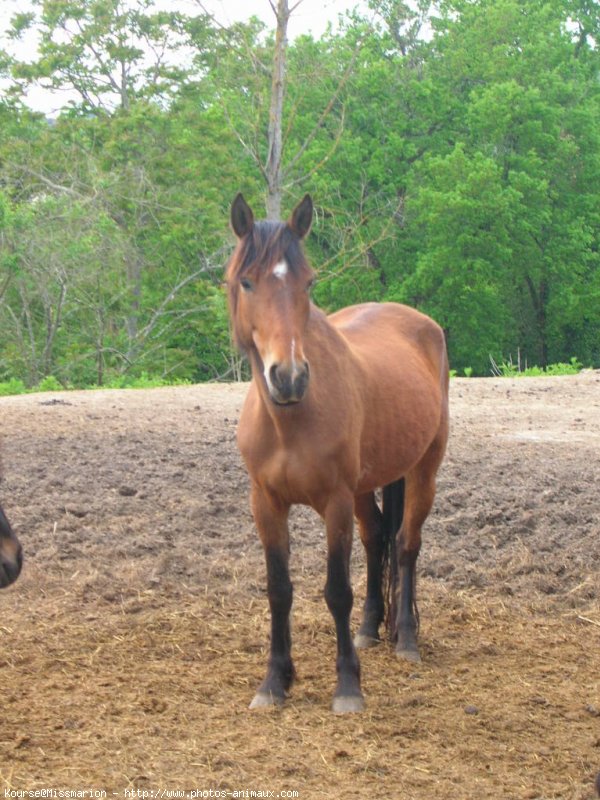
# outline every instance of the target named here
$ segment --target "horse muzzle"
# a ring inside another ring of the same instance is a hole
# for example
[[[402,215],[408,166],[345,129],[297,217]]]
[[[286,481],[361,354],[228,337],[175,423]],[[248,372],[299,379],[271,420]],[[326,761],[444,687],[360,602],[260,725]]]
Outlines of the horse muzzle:
[[[265,373],[268,390],[273,402],[278,405],[292,405],[300,402],[304,397],[308,388],[310,371],[308,362],[304,361],[287,364],[272,364]]]
[[[4,541],[0,540],[0,588],[4,588],[15,582],[21,572],[23,561],[23,554],[21,545],[16,540],[8,540]]]

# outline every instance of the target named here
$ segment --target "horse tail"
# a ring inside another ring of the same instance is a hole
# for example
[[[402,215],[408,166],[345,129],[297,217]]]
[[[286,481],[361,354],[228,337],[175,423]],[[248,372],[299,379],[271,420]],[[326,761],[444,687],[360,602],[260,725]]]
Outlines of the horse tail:
[[[383,488],[382,506],[384,547],[383,568],[387,612],[386,617],[386,625],[392,643],[396,640],[397,633],[395,627],[397,604],[396,590],[398,579],[398,562],[396,541],[398,532],[402,524],[404,511],[405,479],[401,478]]]

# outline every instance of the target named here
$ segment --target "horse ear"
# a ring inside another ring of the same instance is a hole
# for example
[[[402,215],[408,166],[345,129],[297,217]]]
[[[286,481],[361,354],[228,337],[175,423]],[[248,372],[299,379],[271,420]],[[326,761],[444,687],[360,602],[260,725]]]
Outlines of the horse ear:
[[[252,229],[254,222],[254,216],[252,210],[246,202],[242,194],[238,193],[232,204],[231,211],[231,223],[233,230],[237,237],[241,239]]]
[[[293,211],[288,224],[290,228],[296,235],[299,239],[303,239],[309,232],[312,224],[313,216],[313,201],[309,194],[306,194],[302,200]]]

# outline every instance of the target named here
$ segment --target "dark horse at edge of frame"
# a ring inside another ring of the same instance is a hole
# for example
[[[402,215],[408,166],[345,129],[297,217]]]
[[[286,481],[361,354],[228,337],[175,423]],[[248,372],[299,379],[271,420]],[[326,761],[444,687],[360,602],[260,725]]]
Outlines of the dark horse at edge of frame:
[[[314,207],[309,194],[298,204],[287,223],[254,220],[253,212],[240,193],[231,206],[231,224],[238,242],[225,271],[233,339],[252,364],[252,380],[239,421],[238,444],[250,477],[252,512],[265,555],[271,622],[270,653],[266,676],[251,704],[251,708],[282,704],[296,675],[291,654],[290,614],[293,590],[289,574],[288,512],[294,503],[313,507],[325,521],[327,548],[326,602],[335,622],[337,641],[337,684],[332,705],[335,713],[359,711],[364,707],[357,649],[377,644],[385,612],[384,574],[389,565],[391,586],[388,614],[390,633],[397,655],[417,662],[416,564],[421,544],[421,530],[434,502],[436,474],[444,456],[448,434],[448,365],[444,333],[434,321],[409,307],[393,303],[368,303],[349,307],[327,316],[310,301],[310,290],[315,278],[300,244],[311,228]],[[362,622],[354,641],[349,628],[353,601],[350,566],[354,516],[367,554],[367,590]],[[374,493],[383,487],[382,511]]]
[[[21,545],[10,524],[1,506],[0,507],[0,588],[4,588],[15,582],[21,571],[23,559],[22,549]]]

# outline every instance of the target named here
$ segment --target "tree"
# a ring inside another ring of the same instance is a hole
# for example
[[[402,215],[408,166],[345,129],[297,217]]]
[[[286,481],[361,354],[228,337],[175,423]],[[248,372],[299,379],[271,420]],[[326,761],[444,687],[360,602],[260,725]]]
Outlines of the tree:
[[[175,12],[156,11],[152,0],[39,0],[32,0],[32,10],[15,15],[10,33],[11,38],[17,38],[34,26],[40,38],[38,58],[31,62],[15,61],[12,69],[14,77],[24,93],[28,84],[38,83],[45,88],[59,92],[69,92],[75,99],[71,101],[85,113],[110,112],[117,108],[128,110],[136,98],[168,98],[182,78],[182,69],[176,66],[176,55],[183,45],[183,17]]]
[[[335,151],[343,129],[343,108],[342,99],[362,46],[362,41],[354,39],[354,51],[348,61],[337,61],[329,72],[331,42],[317,49],[327,58],[327,65],[321,61],[313,62],[307,74],[305,62],[303,70],[290,72],[288,62],[298,49],[313,43],[311,37],[305,37],[291,49],[287,37],[288,21],[301,0],[290,7],[288,0],[277,0],[277,4],[271,2],[276,21],[274,39],[264,39],[264,27],[256,20],[221,30],[222,46],[211,54],[201,53],[196,60],[200,70],[205,76],[204,83],[210,85],[215,101],[222,105],[226,121],[263,183],[267,218],[281,219],[283,197],[293,189],[307,184]],[[311,110],[312,125],[304,130],[302,139],[294,129],[299,120],[297,105],[304,94],[315,97],[312,87],[327,85],[328,91]],[[338,128],[334,141],[329,140],[326,154],[322,150],[321,143],[329,138],[329,127]],[[315,148],[321,153],[318,159],[313,158]],[[248,98],[248,103],[240,104],[239,97]],[[342,45],[338,55],[346,54]]]
[[[570,314],[581,307],[589,286],[598,286],[597,192],[600,146],[598,138],[599,91],[584,43],[570,34],[566,24],[566,7],[558,0],[553,3],[479,0],[475,3],[461,1],[443,4],[444,15],[433,43],[435,57],[427,64],[433,84],[446,96],[444,128],[447,149],[462,143],[462,152],[474,171],[487,160],[497,165],[494,182],[498,196],[498,217],[510,243],[510,261],[494,255],[491,262],[496,274],[504,274],[503,290],[488,310],[509,335],[497,344],[502,348],[512,340],[532,362],[544,365],[550,360],[568,358],[581,337],[572,335],[582,324]],[[425,278],[425,266],[437,263],[429,241],[416,245],[421,281]],[[586,309],[587,324],[598,330],[600,309],[597,303]],[[414,190],[419,197],[427,196],[427,182],[437,180],[435,175],[417,172],[425,181]],[[458,225],[445,233],[449,248],[464,238]],[[477,219],[477,208],[462,220],[467,232]],[[426,208],[417,202],[417,223]],[[586,345],[585,357],[597,358]],[[510,215],[503,212],[507,198]]]
[[[287,21],[295,9],[292,0],[274,5],[276,28],[269,32],[257,19],[223,28],[202,13],[194,17],[158,12],[149,0],[59,0],[34,0],[32,13],[14,18],[13,36],[29,26],[39,31],[41,52],[26,65],[3,53],[0,72],[14,81],[0,105],[0,376],[22,375],[30,383],[49,373],[79,385],[148,373],[196,380],[233,374],[225,305],[219,281],[231,243],[226,224],[230,200],[240,188],[251,199],[265,198],[269,216],[284,217],[286,204],[306,190],[314,194],[318,222],[306,246],[319,275],[316,299],[328,309],[365,300],[404,300],[434,315],[445,327],[453,366],[486,374],[488,353],[499,359],[520,349],[523,360],[540,363],[577,357],[600,365],[600,268],[599,261],[600,111],[596,9],[588,0],[456,0],[431,5],[425,0],[372,2],[378,21],[353,15],[338,32],[286,41]],[[69,93],[52,125],[22,105],[27,84],[37,81]],[[176,70],[167,54],[186,44],[195,58]]]
[[[485,373],[490,354],[499,359],[505,349],[519,344],[511,334],[510,314],[504,301],[509,292],[510,282],[509,273],[513,255],[510,231],[519,203],[518,193],[502,184],[501,170],[493,160],[478,153],[469,158],[461,144],[449,156],[433,156],[426,158],[413,179],[406,211],[420,239],[427,244],[418,255],[414,272],[390,286],[387,296],[417,306],[434,317],[445,329],[453,365],[457,368],[470,367],[480,374]]]

